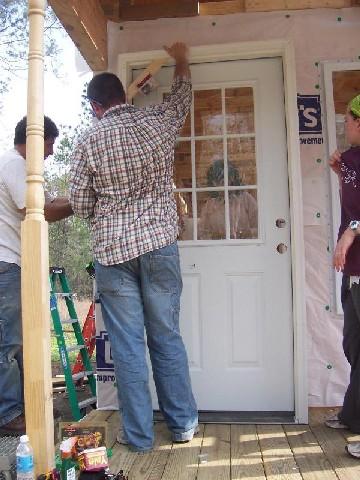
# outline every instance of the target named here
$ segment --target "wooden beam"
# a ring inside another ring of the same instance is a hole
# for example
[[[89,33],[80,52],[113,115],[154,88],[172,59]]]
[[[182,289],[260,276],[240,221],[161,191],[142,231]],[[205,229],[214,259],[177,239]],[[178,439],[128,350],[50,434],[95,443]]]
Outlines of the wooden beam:
[[[300,10],[304,9],[325,8],[343,8],[351,6],[351,0],[269,0],[245,0],[245,10],[248,12],[273,11],[276,10]]]
[[[186,17],[198,15],[198,0],[154,0],[150,2],[144,0],[140,1],[128,0],[120,0],[120,21],[134,21],[149,20],[167,17]]]
[[[120,18],[119,17],[120,4],[120,0],[100,0],[100,3],[104,13],[107,19],[115,22],[119,22]]]
[[[199,10],[200,15],[222,15],[236,13],[245,11],[245,0],[229,0],[215,1],[213,0],[209,1],[205,1],[200,1]]]
[[[107,51],[107,20],[101,7],[99,0],[49,0],[49,3],[57,16],[72,39],[89,66],[94,71],[102,71],[107,69],[108,62]]]

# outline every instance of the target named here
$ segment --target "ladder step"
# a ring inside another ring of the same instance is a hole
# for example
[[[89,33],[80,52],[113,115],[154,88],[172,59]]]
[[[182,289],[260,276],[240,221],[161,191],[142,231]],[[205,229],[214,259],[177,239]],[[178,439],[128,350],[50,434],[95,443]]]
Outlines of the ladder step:
[[[67,297],[71,299],[71,298],[75,296],[75,294],[73,293],[57,292],[53,292],[53,295],[64,298]]]
[[[67,349],[68,352],[77,351],[81,350],[82,349],[86,348],[86,346],[84,345],[79,345],[75,344],[75,345],[68,346]]]
[[[95,396],[90,398],[89,398],[83,401],[78,403],[79,410],[80,409],[86,408],[85,407],[93,404],[96,403],[97,399],[97,397]]]
[[[75,381],[79,380],[80,378],[84,378],[86,376],[88,377],[95,374],[94,373],[93,371],[83,371],[76,374],[72,375],[72,379]]]
[[[75,319],[69,318],[67,319],[61,319],[61,324],[72,324],[79,323],[78,319]]]

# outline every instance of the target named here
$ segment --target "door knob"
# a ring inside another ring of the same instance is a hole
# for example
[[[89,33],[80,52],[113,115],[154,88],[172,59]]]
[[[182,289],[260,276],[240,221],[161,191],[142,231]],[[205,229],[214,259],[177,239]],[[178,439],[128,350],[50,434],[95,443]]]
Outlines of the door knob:
[[[279,228],[284,228],[286,225],[286,220],[281,218],[278,218],[276,221],[276,227]]]

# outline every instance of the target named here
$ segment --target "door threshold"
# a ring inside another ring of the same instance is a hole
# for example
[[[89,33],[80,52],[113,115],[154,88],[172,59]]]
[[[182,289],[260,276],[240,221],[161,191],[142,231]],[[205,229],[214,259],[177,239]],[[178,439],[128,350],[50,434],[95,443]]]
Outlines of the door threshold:
[[[199,423],[240,424],[295,424],[295,412],[291,411],[269,411],[265,412],[261,411],[199,411]],[[154,421],[164,421],[163,414],[159,411],[154,411]]]

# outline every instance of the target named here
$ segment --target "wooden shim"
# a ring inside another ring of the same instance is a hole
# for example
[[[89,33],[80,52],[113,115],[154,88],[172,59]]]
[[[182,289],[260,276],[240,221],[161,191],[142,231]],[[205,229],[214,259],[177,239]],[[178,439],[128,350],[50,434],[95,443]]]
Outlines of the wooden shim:
[[[252,480],[266,480],[260,448],[257,436],[256,427],[253,425],[231,425],[231,477],[234,479],[243,479],[248,478]]]
[[[151,80],[161,68],[164,65],[169,61],[169,57],[162,57],[164,58],[157,59],[153,61],[143,70],[141,74],[137,76],[133,82],[131,83],[127,89],[127,102],[130,102],[133,98],[141,89],[147,82]]]
[[[297,425],[286,425],[284,428],[288,441],[301,474],[304,480],[312,480],[315,478],[318,480],[337,480],[337,477],[324,453],[310,429],[307,425],[303,426]]]
[[[165,0],[157,1],[151,4],[138,5],[133,3],[131,0],[120,0],[120,21],[136,21],[149,20],[166,17],[186,17],[198,15],[198,2],[195,0]]]
[[[266,476],[272,480],[287,478],[291,478],[293,480],[301,480],[301,476],[288,442],[284,431],[281,425],[259,425],[257,428],[258,436],[263,459]]]
[[[50,5],[79,50],[91,69],[95,71],[106,70],[108,65],[107,48],[107,20],[100,5],[99,0],[73,0],[70,2],[67,0],[49,0]]]

